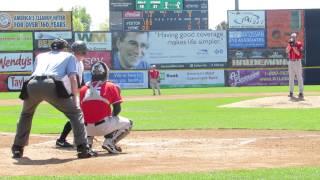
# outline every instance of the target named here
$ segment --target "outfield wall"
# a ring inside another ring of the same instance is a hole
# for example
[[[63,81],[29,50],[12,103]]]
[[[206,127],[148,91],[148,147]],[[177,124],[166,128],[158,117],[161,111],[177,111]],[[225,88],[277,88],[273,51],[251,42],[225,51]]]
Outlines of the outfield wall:
[[[303,57],[305,84],[319,84],[320,80],[318,69],[319,63],[317,54],[319,38],[318,34],[319,25],[317,18],[320,14],[320,10],[245,10],[243,11],[228,11],[228,19],[229,25],[227,31],[217,31],[203,30],[140,31],[148,35],[149,39],[148,49],[144,59],[148,65],[156,65],[161,73],[161,86],[170,88],[175,87],[198,87],[221,86],[241,86],[288,85],[287,58],[285,51],[285,47],[291,32],[298,32],[298,39],[302,41],[306,50]],[[116,40],[119,36],[120,31],[104,32],[100,31],[90,32],[74,32],[68,27],[71,22],[67,21],[62,29],[53,29],[41,27],[13,29],[12,26],[8,29],[0,28],[0,91],[17,91],[21,89],[22,82],[27,79],[33,69],[33,63],[37,54],[48,51],[51,43],[55,38],[65,38],[70,44],[76,40],[82,40],[87,43],[89,51],[84,61],[85,71],[85,80],[90,80],[89,70],[92,64],[98,61],[104,61],[111,69],[110,79],[124,88],[147,88],[149,80],[147,72],[148,66],[137,70],[115,69],[113,65],[115,54],[117,53]],[[14,12],[0,12],[1,17],[6,13],[13,17]],[[47,23],[43,20],[45,24],[51,23],[53,16],[47,19]],[[61,18],[59,23],[63,17],[58,14],[55,19]],[[38,18],[39,13],[35,13],[34,18]],[[17,12],[17,16],[21,16],[21,12]]]

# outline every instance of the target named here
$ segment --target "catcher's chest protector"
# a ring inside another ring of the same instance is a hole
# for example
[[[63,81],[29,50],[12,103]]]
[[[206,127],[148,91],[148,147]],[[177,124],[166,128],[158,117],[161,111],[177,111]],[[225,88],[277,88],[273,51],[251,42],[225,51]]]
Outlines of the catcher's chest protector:
[[[111,103],[105,98],[100,96],[100,92],[97,87],[101,84],[101,81],[100,81],[94,86],[92,86],[92,82],[91,84],[90,82],[88,86],[89,88],[86,92],[84,97],[82,103],[86,103],[85,102],[93,100],[98,101],[102,101],[107,104],[109,105]]]

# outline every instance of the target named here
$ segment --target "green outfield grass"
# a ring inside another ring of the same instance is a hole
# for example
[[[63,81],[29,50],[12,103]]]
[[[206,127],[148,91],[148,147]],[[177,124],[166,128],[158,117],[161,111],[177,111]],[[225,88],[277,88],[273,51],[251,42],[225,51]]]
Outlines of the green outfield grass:
[[[167,100],[143,101],[129,101],[123,104],[123,110],[121,115],[129,118],[134,121],[134,130],[153,130],[176,129],[211,129],[228,128],[265,129],[309,130],[320,130],[320,125],[319,121],[320,117],[319,109],[282,109],[260,108],[221,108],[217,106],[247,99],[253,99],[253,97],[243,97],[239,98],[225,98],[191,99]],[[48,104],[41,104],[35,114],[32,129],[32,133],[58,133],[61,131],[66,119],[63,114],[58,111]],[[0,131],[9,132],[14,132],[17,119],[18,119],[21,108],[20,106],[0,106],[0,113],[2,116],[0,123]]]
[[[255,97],[234,97],[230,98],[185,99],[173,100],[135,101],[124,102],[121,115],[128,117],[134,121],[134,130],[155,130],[178,129],[215,129],[224,128],[231,129],[235,128],[256,129],[272,129],[295,130],[320,130],[320,125],[319,121],[320,117],[319,108],[309,109],[279,109],[257,108],[221,108],[217,106],[244,100],[257,98]],[[11,177],[8,179],[112,179],[182,179],[269,179],[319,179],[320,175],[320,168],[316,167],[303,167],[299,168],[263,169],[252,170],[230,171],[222,171],[198,173],[184,174],[180,173],[176,174],[134,175],[126,176],[81,176],[19,177]],[[41,104],[38,108],[34,117],[32,129],[32,133],[60,133],[66,121],[66,117],[51,106],[47,104]],[[164,89],[163,94],[198,94],[221,93],[245,93],[268,92],[287,92],[287,86],[276,86],[274,87],[252,87],[230,88],[198,88]],[[0,106],[0,112],[1,116],[0,127],[0,132],[14,132],[16,128],[16,124],[21,110],[21,106]],[[139,90],[122,90],[123,96],[144,95],[150,95],[151,89],[143,89]],[[0,99],[13,99],[17,97],[18,93],[0,93]],[[308,91],[316,92],[320,90],[320,86],[306,86],[306,95]]]
[[[293,180],[291,179],[315,180],[319,179],[320,175],[320,168],[283,168],[281,169],[270,169],[248,170],[224,171],[201,173],[188,173],[166,174],[140,175],[120,176],[41,176],[37,177],[33,176],[13,177],[3,177],[3,179],[12,179],[16,180],[25,179],[31,180],[46,179],[50,180],[53,179],[59,179],[80,180],[93,179],[97,180],[101,179],[116,180],[124,179],[127,180],[150,180],[148,179],[157,180],[211,180],[224,180],[228,179],[233,180],[254,180],[258,179],[265,180],[269,179],[272,180]]]
[[[258,87],[221,87],[199,88],[183,88],[167,89],[163,89],[161,90],[163,94],[169,95],[184,94],[201,94],[222,93],[256,93],[261,92],[259,93],[268,92],[288,92],[288,86],[262,86]],[[123,89],[122,91],[122,95],[125,96],[134,96],[151,95],[152,91],[149,89]],[[3,92],[1,93],[0,94],[0,99],[14,99],[18,98],[19,94],[19,92]],[[306,92],[311,91],[319,91],[320,93],[320,86],[313,85],[313,86],[309,85],[311,86],[305,86],[305,90]],[[296,89],[297,91],[297,86]]]

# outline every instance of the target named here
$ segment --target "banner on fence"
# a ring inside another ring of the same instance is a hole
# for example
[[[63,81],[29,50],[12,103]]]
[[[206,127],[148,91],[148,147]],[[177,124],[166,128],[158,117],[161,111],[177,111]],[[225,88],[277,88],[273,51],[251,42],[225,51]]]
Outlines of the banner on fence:
[[[161,84],[160,82],[161,87],[203,87],[220,86],[224,86],[224,70],[161,70],[160,72]]]

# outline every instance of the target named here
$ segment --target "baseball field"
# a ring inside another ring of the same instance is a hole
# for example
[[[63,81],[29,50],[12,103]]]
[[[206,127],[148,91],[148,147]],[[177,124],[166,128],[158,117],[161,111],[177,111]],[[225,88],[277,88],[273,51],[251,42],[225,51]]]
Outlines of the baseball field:
[[[38,108],[34,116],[31,135],[29,145],[25,149],[24,157],[20,159],[12,159],[10,150],[22,101],[17,99],[18,93],[0,93],[0,177],[7,179],[131,179],[320,179],[320,86],[305,86],[305,100],[287,98],[288,86],[275,86],[271,87],[227,87],[162,89],[162,96],[151,96],[151,89],[129,90],[121,90],[124,98],[121,115],[133,120],[134,126],[132,133],[120,143],[124,153],[117,155],[111,155],[101,148],[103,137],[97,137],[94,142],[93,148],[98,151],[99,157],[87,159],[77,159],[75,149],[60,149],[55,147],[55,142],[66,121],[66,117],[47,103],[42,103]],[[71,143],[73,138],[71,134],[68,139]]]

